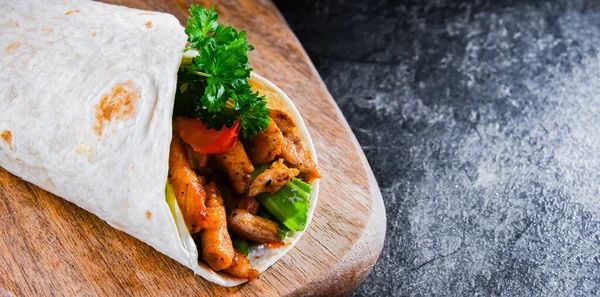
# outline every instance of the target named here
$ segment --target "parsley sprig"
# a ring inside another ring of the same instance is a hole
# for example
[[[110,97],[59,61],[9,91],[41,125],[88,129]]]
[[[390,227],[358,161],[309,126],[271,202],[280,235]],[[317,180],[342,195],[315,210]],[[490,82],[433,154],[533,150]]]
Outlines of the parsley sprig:
[[[200,119],[209,128],[220,129],[224,126],[231,127],[239,118],[240,124],[240,130],[243,137],[251,136],[265,129],[269,124],[269,112],[266,106],[266,98],[251,90],[248,80],[252,69],[249,68],[248,51],[253,50],[252,45],[248,44],[245,29],[238,33],[233,27],[217,23],[218,15],[213,6],[208,10],[200,6],[192,4],[185,32],[191,45],[185,50],[196,49],[199,53],[192,58],[184,57],[178,76],[178,86],[175,103],[174,115]]]

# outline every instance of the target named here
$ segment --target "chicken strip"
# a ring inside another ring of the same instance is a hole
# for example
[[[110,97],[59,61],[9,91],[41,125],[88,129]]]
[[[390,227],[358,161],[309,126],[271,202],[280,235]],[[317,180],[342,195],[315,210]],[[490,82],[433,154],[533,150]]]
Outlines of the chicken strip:
[[[225,207],[227,213],[231,212],[233,209],[238,208],[239,199],[233,194],[228,182],[226,182],[224,178],[222,178],[219,176],[214,176],[211,178],[215,179],[217,186],[217,188],[220,193],[222,198],[223,198]]]
[[[315,163],[309,153],[303,147],[300,139],[296,136],[294,131],[296,126],[291,117],[285,112],[277,110],[270,110],[270,116],[282,132],[283,136],[283,144],[280,156],[286,161],[298,169],[305,175],[305,179],[308,181],[321,177],[320,173]]]
[[[292,118],[286,113],[282,111],[273,109],[269,109],[270,113],[269,116],[275,123],[278,128],[284,135],[287,133],[293,133],[295,129],[296,126]]]
[[[191,234],[199,232],[206,224],[206,217],[207,217],[205,204],[206,194],[196,174],[191,167],[189,160],[182,144],[179,138],[174,136],[170,145],[169,164],[169,170],[170,174],[169,181],[173,187],[178,205],[181,210],[186,226]]]
[[[252,181],[248,195],[251,196],[255,196],[259,194],[264,192],[273,193],[277,191],[284,186],[296,176],[299,174],[299,170],[295,168],[288,168],[284,163],[284,159],[280,159],[275,162],[268,168],[260,174]]]
[[[235,254],[232,263],[230,267],[224,270],[224,272],[236,277],[247,279],[252,282],[258,275],[258,271],[251,266],[249,261],[247,257],[243,254],[239,252],[235,251]]]
[[[200,239],[202,247],[202,258],[213,270],[217,271],[225,269],[231,266],[234,256],[234,250],[231,239],[227,229],[227,221],[225,208],[223,199],[222,199],[214,181],[206,185],[207,196],[206,207],[207,205],[208,223],[206,228],[201,231],[200,235]]]
[[[206,175],[210,174],[209,161],[209,155],[194,151],[192,147],[189,145],[184,143],[187,154],[188,157],[190,161],[191,167],[201,174]]]
[[[245,142],[245,148],[251,161],[255,164],[262,164],[270,162],[274,160],[276,156],[280,154],[283,146],[283,135],[281,131],[272,119],[269,126],[264,130],[249,138]]]
[[[229,227],[232,232],[244,239],[260,243],[284,243],[278,236],[280,232],[278,224],[271,220],[250,214],[246,210],[236,209],[227,217],[227,222]]]
[[[233,189],[237,194],[241,194],[245,193],[249,190],[250,180],[251,179],[249,174],[254,171],[254,167],[248,157],[241,142],[238,140],[234,147],[224,153],[216,154],[214,155],[214,159],[218,166],[227,173],[231,182]]]
[[[247,195],[245,195],[239,199],[239,201],[237,204],[237,208],[245,210],[251,214],[256,215],[260,206],[260,202],[255,198],[251,196]]]
[[[298,168],[300,172],[304,174],[307,181],[310,181],[322,177],[317,167],[309,153],[302,147],[301,141],[296,135],[289,133],[284,139],[284,143],[281,156],[284,160],[288,162],[295,167]]]

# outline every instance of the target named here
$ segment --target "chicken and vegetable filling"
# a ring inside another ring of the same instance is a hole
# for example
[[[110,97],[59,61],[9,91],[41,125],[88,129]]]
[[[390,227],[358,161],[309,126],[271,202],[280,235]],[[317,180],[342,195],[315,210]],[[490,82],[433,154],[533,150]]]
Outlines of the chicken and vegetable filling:
[[[214,8],[207,9],[192,4],[185,32],[188,36],[189,47],[185,50],[196,50],[196,56],[184,55],[178,74],[174,111],[174,127],[169,159],[169,175],[167,189],[167,203],[177,202],[188,230],[196,241],[201,259],[215,271],[221,271],[236,277],[252,280],[259,274],[251,265],[247,256],[252,245],[267,244],[269,248],[282,247],[289,232],[304,230],[307,223],[309,198],[312,190],[310,182],[321,176],[316,165],[296,134],[296,125],[290,116],[281,110],[268,110],[266,98],[253,90],[249,83],[250,72],[248,52],[254,48],[246,41],[246,32],[217,23],[218,15]]]
[[[232,147],[223,152],[211,154],[205,154],[194,150],[194,144],[187,143],[181,135],[190,132],[198,123],[188,125],[182,124],[177,118],[170,149],[168,182],[172,185],[177,202],[188,230],[196,241],[201,259],[215,271],[221,271],[236,277],[252,280],[259,274],[250,264],[247,247],[256,244],[269,244],[270,249],[283,246],[286,235],[291,231],[301,231],[305,228],[311,189],[310,182],[321,176],[316,165],[294,132],[295,124],[287,114],[278,110],[270,110],[271,120],[268,128],[250,137],[243,139],[236,137]]]

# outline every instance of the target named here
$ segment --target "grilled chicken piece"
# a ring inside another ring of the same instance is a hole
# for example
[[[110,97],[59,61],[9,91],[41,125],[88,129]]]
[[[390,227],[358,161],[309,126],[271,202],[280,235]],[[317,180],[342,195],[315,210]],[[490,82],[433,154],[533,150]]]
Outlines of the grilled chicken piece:
[[[184,148],[179,138],[174,136],[170,145],[169,164],[169,168],[170,176],[169,181],[173,187],[178,205],[181,210],[186,226],[191,234],[199,232],[202,228],[206,226],[206,217],[207,217],[205,204],[206,194],[196,174],[191,167],[190,163]]]
[[[281,157],[295,167],[299,169],[300,172],[305,174],[305,180],[310,181],[321,177],[320,173],[316,165],[307,151],[304,150],[302,146],[301,141],[298,137],[293,134],[288,134],[284,139],[284,145],[282,151]]]
[[[282,111],[273,109],[269,109],[270,113],[269,116],[275,123],[282,133],[293,133],[294,131],[296,126],[292,118],[286,113]]]
[[[217,187],[220,193],[222,198],[223,198],[227,214],[228,213],[230,212],[234,209],[238,208],[238,205],[239,199],[233,194],[228,182],[227,182],[222,178],[218,176],[217,177],[213,176],[213,178],[215,178],[217,185]]]
[[[249,261],[247,257],[243,254],[239,252],[235,251],[235,254],[232,263],[230,267],[224,270],[224,272],[236,277],[247,279],[252,282],[258,275],[258,271],[251,266]]]
[[[230,267],[234,258],[234,250],[230,236],[227,229],[227,218],[223,200],[218,190],[214,181],[206,185],[207,199],[206,203],[208,218],[208,224],[206,228],[201,231],[200,236],[202,252],[202,257],[209,265],[213,270],[218,271]]]
[[[299,169],[301,173],[305,174],[305,179],[308,181],[321,177],[318,169],[312,158],[308,152],[303,149],[300,138],[297,137],[294,132],[296,126],[291,117],[285,112],[277,110],[270,110],[270,116],[282,132],[284,137],[283,142],[283,146],[281,152],[281,157],[290,164]]]
[[[275,162],[268,168],[260,174],[252,181],[248,195],[251,196],[255,196],[261,193],[266,192],[273,193],[277,191],[284,186],[290,181],[297,175],[299,174],[299,170],[295,168],[288,168],[284,163],[284,159],[280,159]]]
[[[250,214],[245,210],[239,209],[235,209],[227,218],[228,225],[231,231],[244,239],[260,243],[276,243],[280,244],[284,242],[276,236],[279,236],[280,230],[278,224],[271,220]]]
[[[206,175],[210,173],[209,162],[209,155],[194,151],[192,147],[184,142],[181,143],[184,145],[192,168],[196,170],[201,174]]]
[[[223,153],[213,155],[215,161],[228,175],[234,190],[237,194],[241,194],[245,193],[249,190],[250,180],[250,173],[254,171],[254,167],[248,157],[241,142],[238,140],[234,147]]]
[[[253,136],[248,138],[245,142],[245,148],[251,161],[255,164],[262,164],[270,162],[274,160],[276,156],[280,154],[283,146],[283,134],[272,119],[269,126],[264,130]]]
[[[246,195],[242,197],[241,197],[237,205],[237,208],[245,210],[249,213],[253,215],[256,215],[260,206],[260,202],[255,198],[251,196],[247,195]]]

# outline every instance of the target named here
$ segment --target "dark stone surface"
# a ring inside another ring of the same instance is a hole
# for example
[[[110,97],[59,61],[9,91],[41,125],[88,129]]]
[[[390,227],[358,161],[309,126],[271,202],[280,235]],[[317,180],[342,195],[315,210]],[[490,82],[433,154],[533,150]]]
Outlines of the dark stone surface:
[[[378,1],[275,1],[302,42],[351,126],[368,158],[382,191],[388,217],[387,239],[381,258],[363,285],[355,292],[355,296],[418,295],[449,295],[584,296],[600,294],[600,64],[598,56],[600,44],[600,1]]]

